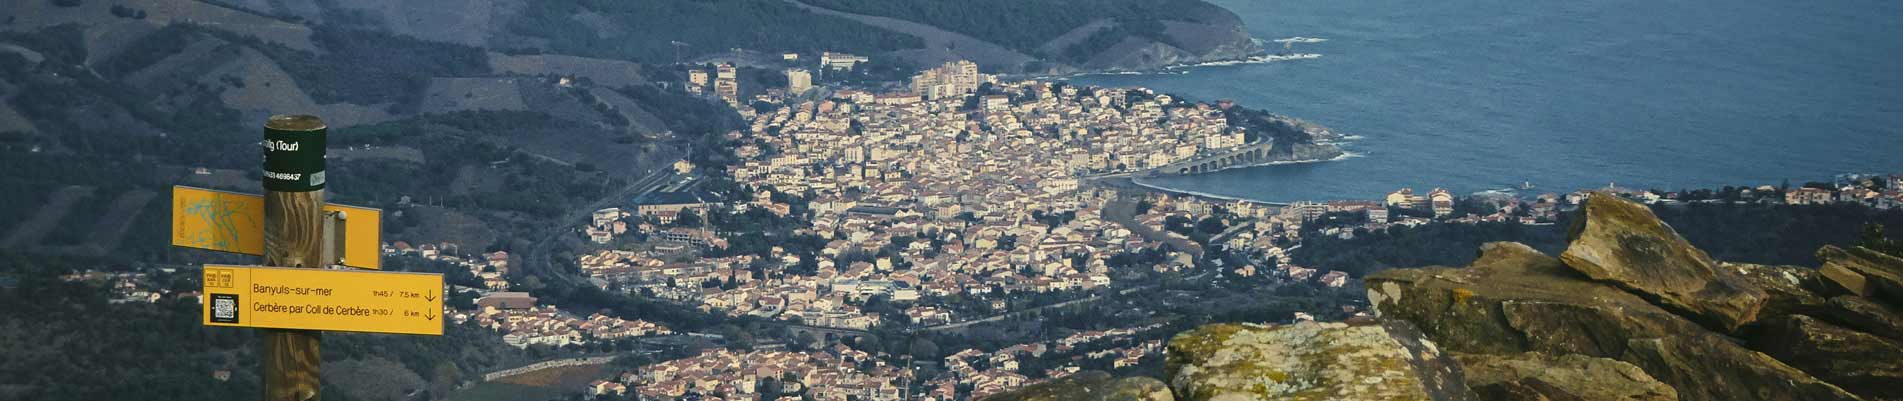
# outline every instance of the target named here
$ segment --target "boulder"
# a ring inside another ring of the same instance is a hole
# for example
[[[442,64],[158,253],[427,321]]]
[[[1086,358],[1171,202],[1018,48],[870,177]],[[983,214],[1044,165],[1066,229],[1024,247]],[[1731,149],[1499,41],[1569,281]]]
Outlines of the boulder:
[[[1682,400],[1857,400],[1861,399],[1834,385],[1815,378],[1767,355],[1740,347],[1719,336],[1710,334],[1629,340],[1629,352],[1622,360],[1638,366],[1661,381],[1672,384]]]
[[[1519,243],[1497,242],[1483,245],[1476,261],[1467,268],[1438,267],[1384,270],[1365,277],[1371,309],[1379,316],[1410,321],[1448,350],[1470,353],[1509,354],[1536,351],[1558,354],[1577,353],[1595,357],[1616,358],[1623,354],[1627,338],[1652,337],[1700,329],[1643,299],[1609,284],[1591,281],[1561,264],[1559,260]]]
[[[1746,283],[1763,291],[1766,295],[1764,304],[1758,315],[1759,320],[1769,320],[1786,315],[1807,313],[1828,304],[1827,295],[1835,293],[1816,269],[1797,266],[1781,266],[1720,262],[1720,268],[1729,271],[1736,272]]]
[[[1686,313],[1696,321],[1723,332],[1730,332],[1754,320],[1766,297],[1763,291],[1750,285],[1735,273],[1721,269],[1706,253],[1692,246],[1643,205],[1604,193],[1594,193],[1589,197],[1569,231],[1569,246],[1559,258],[1568,266],[1595,280],[1614,283],[1669,308]]]
[[[1753,346],[1795,367],[1861,396],[1873,399],[1903,399],[1903,345],[1891,340],[1829,324],[1809,316],[1791,315],[1774,322],[1772,329],[1753,339]]]
[[[1060,379],[1032,385],[1006,392],[983,397],[979,401],[1174,401],[1168,386],[1157,379],[1146,377],[1129,377],[1118,379],[1100,371],[1085,371]]]
[[[1836,286],[1827,271],[1794,266],[1774,266],[1734,263],[1723,263],[1724,268],[1737,271],[1749,282],[1765,291],[1767,300],[1759,315],[1760,322],[1781,322],[1785,316],[1806,315],[1832,324],[1894,340],[1903,340],[1903,317],[1899,317],[1891,308],[1855,294],[1829,297],[1825,294],[1843,293],[1843,288]],[[1838,265],[1826,265],[1844,271],[1850,270]]]
[[[1874,284],[1861,274],[1842,265],[1827,263],[1819,268],[1820,274],[1833,284],[1852,295],[1866,297],[1874,295],[1876,291]]]
[[[1524,353],[1512,355],[1461,354],[1455,356],[1461,366],[1468,385],[1481,399],[1494,401],[1678,401],[1677,392],[1669,386],[1654,379],[1637,366],[1616,360],[1575,355],[1554,356],[1540,353]]]
[[[1846,249],[1826,245],[1818,251],[1817,255],[1823,262],[1823,269],[1828,273],[1824,276],[1856,295],[1875,297],[1886,301],[1893,305],[1903,305],[1903,259],[1861,247]],[[1855,277],[1840,272],[1844,271],[1853,272]]]
[[[1177,334],[1168,344],[1165,375],[1178,398],[1187,401],[1251,401],[1333,399],[1356,400],[1472,400],[1453,361],[1440,354],[1439,349],[1405,322],[1389,321],[1376,324],[1315,323],[1307,322],[1284,326],[1237,324],[1216,324]]]

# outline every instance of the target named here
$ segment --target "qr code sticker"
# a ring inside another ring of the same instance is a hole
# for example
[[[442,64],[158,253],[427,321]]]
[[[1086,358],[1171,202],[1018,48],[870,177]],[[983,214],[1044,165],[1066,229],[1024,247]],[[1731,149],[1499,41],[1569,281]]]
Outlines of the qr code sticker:
[[[238,314],[239,310],[238,302],[238,298],[236,294],[211,294],[211,314],[210,321],[218,323],[228,323],[235,324],[239,322]]]

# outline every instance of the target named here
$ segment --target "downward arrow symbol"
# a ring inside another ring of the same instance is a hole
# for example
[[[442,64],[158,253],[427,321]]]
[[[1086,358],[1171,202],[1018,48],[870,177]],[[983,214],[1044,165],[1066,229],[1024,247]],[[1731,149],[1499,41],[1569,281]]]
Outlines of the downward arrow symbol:
[[[435,301],[436,297],[437,296],[433,293],[425,293],[423,298],[427,301]]]
[[[429,320],[433,321],[434,317],[437,315],[433,312],[425,312],[424,317],[427,319],[425,320]]]

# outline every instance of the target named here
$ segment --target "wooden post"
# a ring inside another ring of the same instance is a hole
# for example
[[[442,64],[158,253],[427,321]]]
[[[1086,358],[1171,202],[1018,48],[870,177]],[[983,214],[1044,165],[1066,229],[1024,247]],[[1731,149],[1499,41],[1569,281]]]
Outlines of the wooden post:
[[[264,200],[264,262],[266,266],[300,268],[322,268],[322,226],[324,199],[324,162],[326,126],[319,117],[304,115],[279,115],[270,117],[265,125]],[[271,329],[263,331],[262,365],[265,401],[303,401],[319,399],[320,331]]]

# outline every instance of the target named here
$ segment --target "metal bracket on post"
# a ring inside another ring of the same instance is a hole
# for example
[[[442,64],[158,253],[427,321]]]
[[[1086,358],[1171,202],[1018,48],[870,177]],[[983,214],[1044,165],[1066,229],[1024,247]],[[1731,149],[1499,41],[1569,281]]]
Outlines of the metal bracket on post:
[[[323,249],[323,267],[338,266],[344,264],[344,251],[346,247],[346,240],[348,213],[334,210],[326,211],[323,221],[323,238],[321,242]]]

